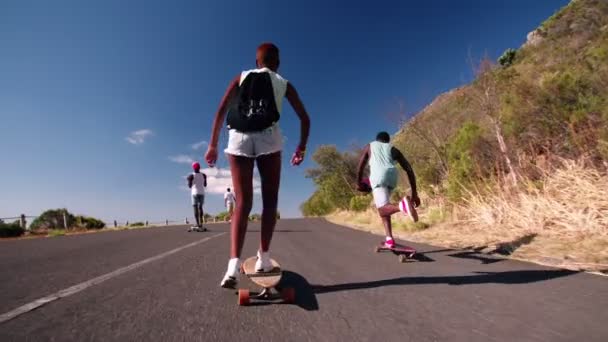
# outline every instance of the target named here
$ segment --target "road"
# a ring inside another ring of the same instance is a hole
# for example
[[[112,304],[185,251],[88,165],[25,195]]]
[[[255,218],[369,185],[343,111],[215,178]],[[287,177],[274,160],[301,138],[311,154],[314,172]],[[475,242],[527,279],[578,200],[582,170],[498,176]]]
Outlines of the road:
[[[0,323],[0,341],[377,341],[608,341],[608,278],[422,245],[411,244],[424,254],[418,261],[401,264],[393,254],[372,252],[378,236],[331,224],[321,219],[280,220],[271,251],[285,269],[284,284],[296,287],[298,303],[238,307],[234,291],[219,288],[219,282],[227,264],[229,241],[228,225],[224,224],[209,225],[211,232],[188,234],[183,226],[155,228],[40,239],[0,241],[0,315],[11,313],[14,309],[59,292],[60,298]],[[254,255],[259,239],[259,224],[251,224],[245,248],[245,255]],[[242,279],[240,285],[255,288],[248,280]]]

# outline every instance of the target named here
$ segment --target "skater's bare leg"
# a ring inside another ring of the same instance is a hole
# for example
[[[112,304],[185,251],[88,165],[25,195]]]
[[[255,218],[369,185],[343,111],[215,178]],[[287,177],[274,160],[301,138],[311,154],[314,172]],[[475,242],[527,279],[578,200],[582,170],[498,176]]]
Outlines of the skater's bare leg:
[[[199,218],[200,216],[199,223],[201,223],[197,226],[201,227],[204,222],[204,216],[203,205],[201,204],[199,204]]]
[[[231,250],[230,254],[231,258],[240,258],[247,229],[248,218],[252,207],[253,191],[252,180],[253,182],[253,175],[254,159],[250,158],[231,155],[227,155],[231,170],[232,176],[233,186],[235,190],[236,199],[239,204],[235,209],[231,222]]]
[[[399,206],[391,204],[387,204],[377,209],[380,216],[383,217],[389,217],[398,212],[400,212]]]
[[[198,227],[200,227],[200,215],[199,208],[198,204],[196,204],[192,207],[194,207],[194,214],[197,228]]]
[[[383,224],[386,236],[392,238],[392,226],[391,217],[389,216],[383,216],[385,217],[381,217]]]
[[[263,205],[261,228],[261,237],[260,250],[266,253],[269,249],[276,223],[278,196],[281,172],[281,152],[275,153],[263,156],[257,158],[257,163],[260,175]]]
[[[395,205],[389,204],[387,204],[380,208],[378,208],[378,212],[382,220],[385,231],[386,236],[392,238],[392,228],[391,215],[392,215],[400,211],[399,207]]]

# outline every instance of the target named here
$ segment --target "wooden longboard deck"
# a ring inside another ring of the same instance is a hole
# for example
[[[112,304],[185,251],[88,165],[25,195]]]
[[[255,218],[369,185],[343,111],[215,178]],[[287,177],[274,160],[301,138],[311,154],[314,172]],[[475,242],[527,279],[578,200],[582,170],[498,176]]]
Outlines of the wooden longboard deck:
[[[397,244],[392,248],[385,247],[383,242],[381,242],[379,246],[375,247],[377,252],[382,251],[390,251],[394,253],[403,253],[412,255],[412,256],[417,253],[416,249],[413,248],[409,246],[399,245]]]
[[[384,250],[388,250],[398,252],[414,253],[417,251],[413,248],[408,246],[401,246],[397,245],[392,248],[389,248],[381,246],[379,247]]]
[[[258,258],[254,256],[249,258],[244,261],[242,266],[244,274],[249,278],[255,283],[265,288],[270,288],[276,286],[279,282],[282,276],[282,272],[279,264],[273,259],[270,259],[274,269],[270,272],[260,273],[255,272],[255,264]]]

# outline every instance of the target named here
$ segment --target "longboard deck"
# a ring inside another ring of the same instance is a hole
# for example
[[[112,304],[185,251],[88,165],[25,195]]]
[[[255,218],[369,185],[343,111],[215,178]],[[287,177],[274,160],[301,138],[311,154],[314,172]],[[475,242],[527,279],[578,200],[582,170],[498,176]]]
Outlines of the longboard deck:
[[[262,287],[267,288],[271,288],[277,285],[281,279],[282,273],[280,266],[273,258],[271,261],[273,268],[270,272],[258,273],[255,270],[255,264],[258,258],[254,256],[247,259],[243,262],[242,269],[244,274],[253,282]]]
[[[396,245],[392,248],[384,247],[382,243],[381,245],[377,246],[379,250],[383,250],[390,251],[408,253],[412,253],[412,254],[416,253],[416,250],[414,248],[407,246],[400,245]]]
[[[417,252],[415,249],[409,246],[400,245],[396,245],[392,248],[385,247],[383,241],[375,248],[375,252],[382,252],[389,251],[399,256],[399,261],[403,263],[414,257]]]

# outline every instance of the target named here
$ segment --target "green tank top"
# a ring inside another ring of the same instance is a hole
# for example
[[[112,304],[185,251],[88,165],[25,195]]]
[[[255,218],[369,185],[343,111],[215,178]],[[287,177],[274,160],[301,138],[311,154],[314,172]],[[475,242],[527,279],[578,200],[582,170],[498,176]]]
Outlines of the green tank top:
[[[370,172],[370,182],[372,188],[383,187],[394,189],[397,184],[397,170],[394,164],[394,161],[391,154],[391,150],[393,146],[389,143],[384,143],[376,141],[370,143],[370,156],[369,160]]]

